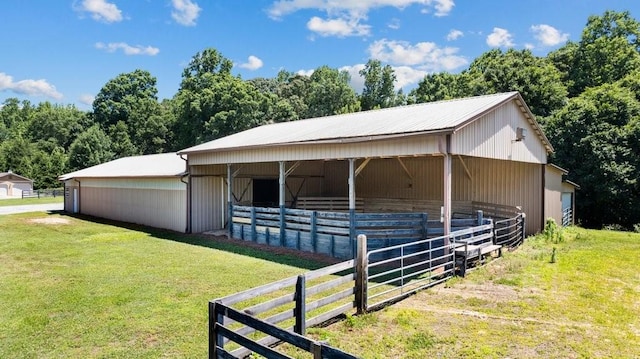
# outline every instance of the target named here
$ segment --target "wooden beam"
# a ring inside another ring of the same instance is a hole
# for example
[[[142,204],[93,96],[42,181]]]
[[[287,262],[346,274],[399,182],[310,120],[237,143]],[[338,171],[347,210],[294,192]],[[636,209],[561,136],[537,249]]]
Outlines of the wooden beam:
[[[366,158],[357,168],[355,171],[355,176],[358,176],[360,173],[367,165],[371,159],[372,158]]]
[[[472,176],[464,160],[461,155],[457,155],[462,164],[463,167],[469,179],[472,179]]]
[[[401,166],[409,178],[413,181],[414,179],[412,175],[400,157],[396,157]]]
[[[301,162],[302,161],[297,161],[285,172],[285,177],[288,177],[296,168],[300,166]]]

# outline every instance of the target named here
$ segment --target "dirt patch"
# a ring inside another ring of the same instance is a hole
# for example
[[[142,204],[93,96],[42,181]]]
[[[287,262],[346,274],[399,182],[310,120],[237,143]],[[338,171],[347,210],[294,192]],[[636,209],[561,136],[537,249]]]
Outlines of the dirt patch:
[[[439,286],[434,287],[430,291],[438,297],[456,297],[465,299],[472,298],[481,299],[492,302],[506,302],[520,299],[524,295],[531,295],[531,293],[522,293],[512,287],[488,282],[481,284],[461,284],[453,287]]]
[[[29,223],[43,224],[50,225],[63,225],[70,224],[70,223],[69,219],[57,217],[47,217],[45,218],[37,218],[28,220]]]

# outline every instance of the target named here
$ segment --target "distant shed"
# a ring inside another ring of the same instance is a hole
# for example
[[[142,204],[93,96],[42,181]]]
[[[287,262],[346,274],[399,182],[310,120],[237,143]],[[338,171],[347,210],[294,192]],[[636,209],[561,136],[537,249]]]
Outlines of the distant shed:
[[[80,213],[98,217],[184,232],[186,228],[186,162],[174,153],[166,153],[122,158],[60,176],[59,179],[65,183],[65,198],[64,205],[65,211],[72,213]]]
[[[16,197],[21,195],[23,191],[33,191],[33,180],[30,179],[12,172],[11,170],[7,172],[0,172],[0,197]]]

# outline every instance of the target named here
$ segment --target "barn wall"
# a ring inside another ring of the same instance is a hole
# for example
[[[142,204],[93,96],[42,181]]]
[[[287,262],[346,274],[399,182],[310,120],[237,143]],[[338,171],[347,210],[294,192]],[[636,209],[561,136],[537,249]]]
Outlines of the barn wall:
[[[467,156],[543,164],[547,164],[547,154],[546,150],[529,121],[514,101],[510,101],[488,113],[459,130],[452,136],[451,153]],[[517,127],[525,128],[528,133],[523,141],[515,141]]]
[[[275,146],[235,151],[198,153],[189,154],[189,165],[225,164],[230,163],[236,164],[243,163],[271,162],[275,163],[279,161],[318,160],[341,158],[356,158],[398,156],[409,156],[419,154],[439,153],[438,140],[437,136],[423,136],[408,136],[403,138],[380,141],[372,141],[336,144],[319,144],[303,145]]]
[[[75,212],[74,211],[73,207],[74,199],[74,189],[78,190],[78,183],[73,180],[65,180],[64,183],[65,192],[64,195],[64,211],[71,213]]]
[[[563,190],[562,179],[563,172],[551,166],[546,166],[545,171],[545,190],[544,217],[545,219],[550,217],[554,219],[558,224],[562,224],[562,200],[561,195]]]
[[[202,177],[190,177],[191,185],[191,211],[192,215],[191,222],[191,231],[196,233],[223,228],[226,220],[226,187],[224,184],[223,177],[217,176],[206,176]]]
[[[453,160],[452,185],[452,195],[454,201],[478,201],[513,206],[520,206],[526,214],[527,233],[532,234],[541,230],[543,218],[543,165],[520,162],[493,160],[481,158],[461,157],[456,156]],[[465,164],[469,172],[469,175],[465,169]]]
[[[186,228],[186,186],[179,178],[121,179],[79,179],[81,183],[80,190],[80,213],[98,217],[168,229],[184,232]],[[72,210],[72,199],[69,204],[65,198],[65,209],[68,205]]]

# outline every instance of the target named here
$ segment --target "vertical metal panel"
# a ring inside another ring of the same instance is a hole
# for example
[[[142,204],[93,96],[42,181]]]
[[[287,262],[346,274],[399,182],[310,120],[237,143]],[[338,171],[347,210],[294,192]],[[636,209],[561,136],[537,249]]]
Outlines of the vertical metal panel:
[[[556,223],[561,224],[562,222],[562,201],[561,194],[563,189],[562,182],[562,172],[550,166],[546,166],[545,171],[545,190],[544,217],[545,219],[550,217],[555,219]]]
[[[543,165],[522,162],[494,160],[481,158],[463,157],[454,159],[453,168],[453,192],[454,200],[461,201],[476,201],[515,206],[520,206],[527,215],[526,228],[528,235],[540,231],[543,218],[542,196],[543,192],[542,173]],[[466,173],[461,161],[464,161],[470,173],[471,179]]]
[[[227,190],[223,186],[223,177],[215,176],[208,176],[204,177],[191,177],[192,193],[192,232],[197,233],[224,228],[223,216],[226,211],[226,195],[223,193]]]
[[[81,213],[98,217],[168,229],[184,232],[186,227],[186,189],[176,190],[114,187],[110,188],[83,185],[81,189]]]
[[[547,154],[543,143],[537,135],[535,130],[514,101],[510,101],[485,115],[456,132],[452,137],[452,152],[461,155],[543,164],[547,164]],[[516,141],[517,127],[527,129],[527,136],[521,141]]]

